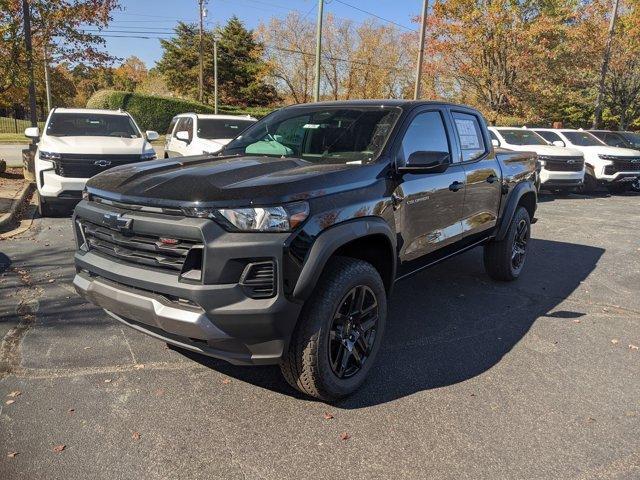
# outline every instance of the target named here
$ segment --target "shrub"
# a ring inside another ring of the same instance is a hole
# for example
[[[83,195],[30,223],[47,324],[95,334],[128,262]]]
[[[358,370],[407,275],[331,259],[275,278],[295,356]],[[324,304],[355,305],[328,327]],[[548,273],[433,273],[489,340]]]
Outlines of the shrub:
[[[175,115],[189,112],[213,114],[215,109],[211,106],[188,100],[112,90],[99,90],[87,101],[87,108],[106,109],[122,109],[130,113],[142,130],[153,130],[163,133],[167,130],[171,120]],[[220,106],[219,114],[250,115],[260,118],[271,110],[267,108],[245,108]]]

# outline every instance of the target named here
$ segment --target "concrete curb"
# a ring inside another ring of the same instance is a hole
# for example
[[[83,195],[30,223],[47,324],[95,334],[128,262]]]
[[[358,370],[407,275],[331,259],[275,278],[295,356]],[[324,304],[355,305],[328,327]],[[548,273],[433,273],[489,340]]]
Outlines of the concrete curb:
[[[0,216],[0,229],[2,229],[14,221],[17,214],[20,210],[29,196],[35,189],[35,184],[29,181],[23,188],[19,195],[14,199],[8,212]]]

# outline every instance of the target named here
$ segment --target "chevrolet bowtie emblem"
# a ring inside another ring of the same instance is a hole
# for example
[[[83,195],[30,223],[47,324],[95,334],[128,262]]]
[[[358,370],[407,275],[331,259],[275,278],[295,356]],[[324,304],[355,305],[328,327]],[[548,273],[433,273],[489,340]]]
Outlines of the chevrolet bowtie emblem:
[[[134,219],[125,218],[118,214],[104,214],[102,220],[102,224],[114,230],[123,231],[130,230]]]
[[[112,162],[107,160],[98,160],[94,162],[94,164],[95,166],[104,167],[110,166]]]

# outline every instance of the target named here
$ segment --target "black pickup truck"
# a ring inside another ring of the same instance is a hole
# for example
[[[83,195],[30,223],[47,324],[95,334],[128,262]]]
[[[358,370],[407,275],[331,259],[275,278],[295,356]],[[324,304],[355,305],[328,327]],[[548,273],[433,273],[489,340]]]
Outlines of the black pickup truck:
[[[73,217],[77,242],[75,287],[81,295],[131,327],[176,346],[240,364],[279,364],[289,384],[307,394],[327,401],[346,396],[362,384],[380,348],[385,328],[388,299],[394,283],[428,266],[476,246],[484,245],[484,261],[488,275],[497,280],[516,280],[523,268],[537,202],[535,185],[536,154],[494,150],[483,117],[472,108],[444,103],[384,100],[319,103],[287,107],[270,114],[237,137],[219,155],[172,158],[113,168],[91,179]]]

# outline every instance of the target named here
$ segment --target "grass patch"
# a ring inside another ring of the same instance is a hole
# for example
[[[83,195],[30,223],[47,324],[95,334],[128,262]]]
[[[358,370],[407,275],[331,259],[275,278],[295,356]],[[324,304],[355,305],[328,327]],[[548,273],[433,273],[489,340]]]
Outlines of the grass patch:
[[[0,133],[0,144],[23,144],[25,145],[31,141],[21,133],[20,134],[10,133]]]

